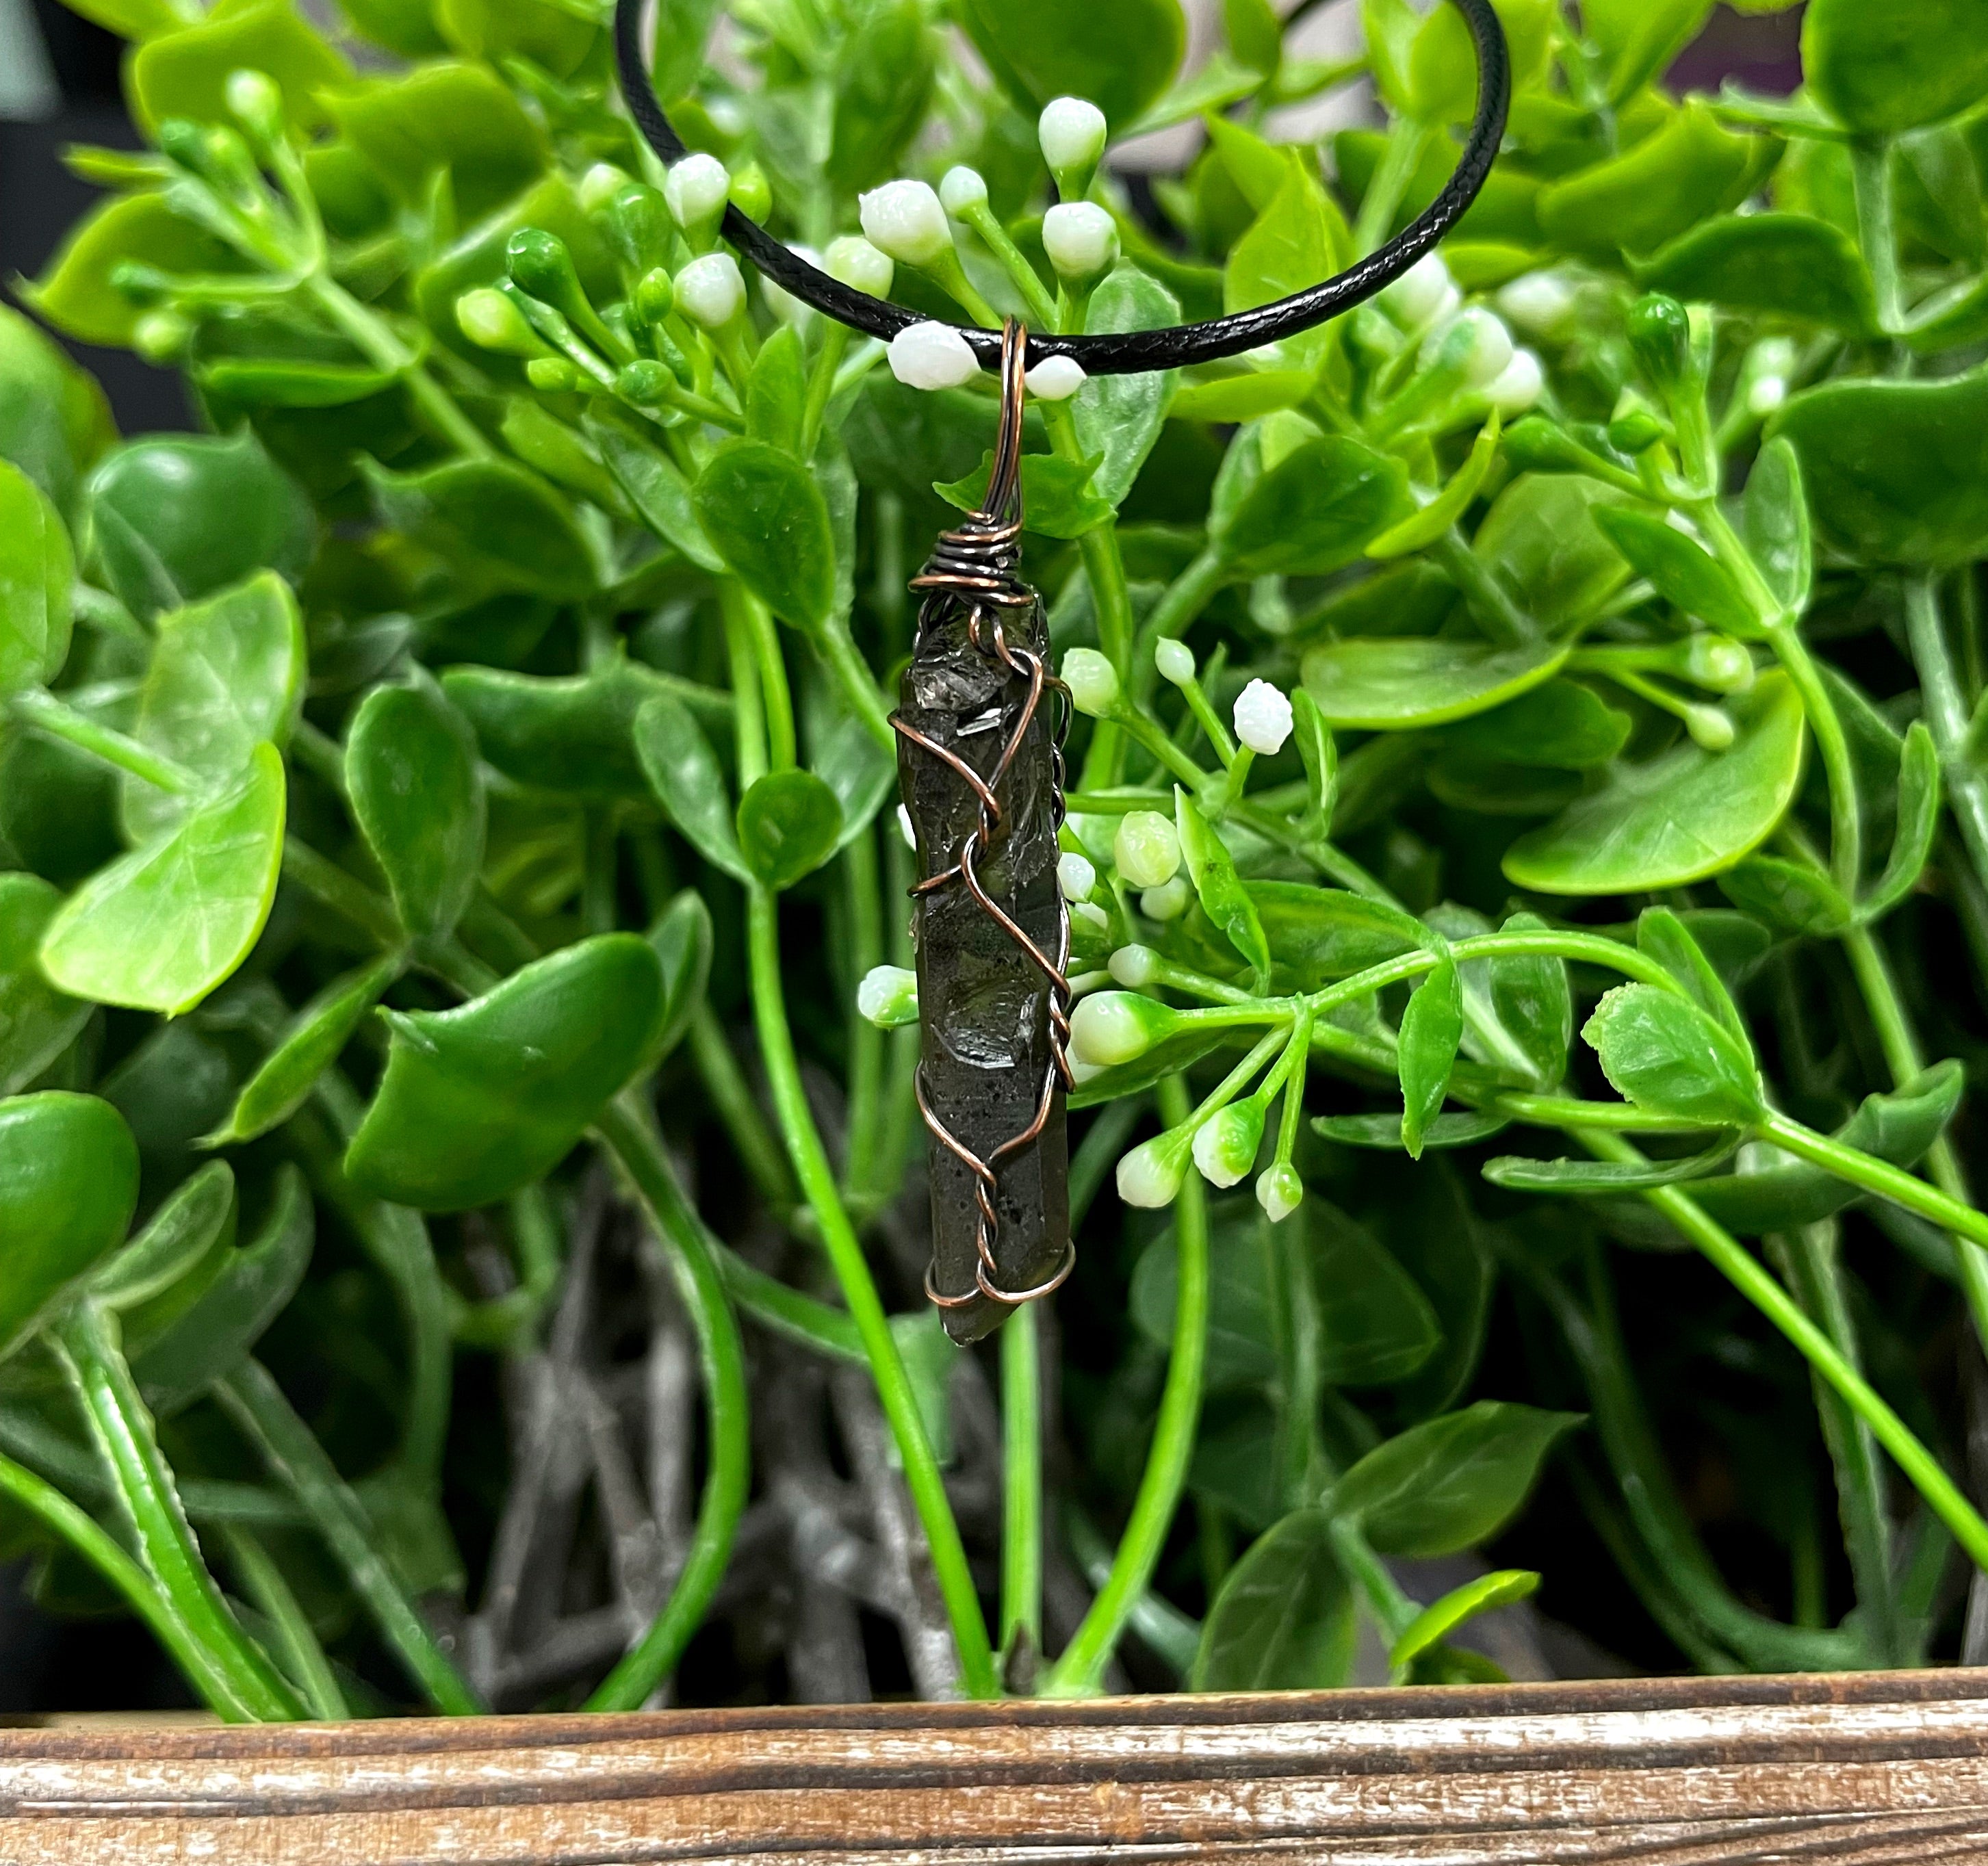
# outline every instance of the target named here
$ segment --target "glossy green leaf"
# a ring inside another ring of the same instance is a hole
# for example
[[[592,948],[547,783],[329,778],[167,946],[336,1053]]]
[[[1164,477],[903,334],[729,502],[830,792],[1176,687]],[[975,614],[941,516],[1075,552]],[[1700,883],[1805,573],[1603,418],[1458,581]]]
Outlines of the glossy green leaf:
[[[1401,1018],[1398,1039],[1398,1064],[1404,1104],[1401,1130],[1403,1143],[1412,1158],[1420,1157],[1423,1134],[1444,1101],[1462,1033],[1462,1003],[1460,983],[1455,962],[1446,955],[1416,985]]]
[[[1095,102],[1113,125],[1121,127],[1136,117],[1164,92],[1180,66],[1186,44],[1185,21],[1177,0],[1097,0],[1097,4],[1075,7],[1048,0],[969,0],[962,9],[962,23],[996,74],[1031,113],[1057,96],[1073,94]]]
[[[1489,1540],[1523,1506],[1547,1454],[1558,1439],[1581,1421],[1582,1415],[1488,1400],[1414,1426],[1363,1457],[1339,1480],[1326,1501],[1329,1512],[1358,1522],[1372,1547],[1381,1553],[1428,1557],[1456,1553]]]
[[[1716,877],[1721,892],[1737,907],[1767,925],[1784,932],[1822,937],[1838,934],[1851,923],[1854,908],[1825,874],[1810,863],[1755,854]]]
[[[886,799],[894,794],[898,786],[896,759],[879,744],[864,721],[851,714],[843,715],[813,755],[811,767],[835,796],[842,816],[837,848],[845,847],[868,826]]]
[[[1542,1577],[1537,1572],[1503,1569],[1484,1574],[1453,1590],[1424,1609],[1399,1636],[1388,1654],[1389,1665],[1398,1669],[1405,1667],[1472,1618],[1527,1599],[1537,1590]]]
[[[485,804],[475,735],[460,714],[431,684],[375,688],[359,709],[347,735],[344,766],[353,814],[387,881],[401,925],[417,938],[448,934],[467,908],[482,867],[486,833]]]
[[[1508,647],[1468,638],[1405,637],[1347,640],[1325,643],[1307,651],[1302,664],[1303,683],[1326,720],[1334,725],[1389,731],[1436,725],[1490,712],[1550,680],[1568,657],[1567,644],[1540,642]]]
[[[154,132],[169,117],[221,123],[232,122],[224,96],[227,78],[236,69],[254,69],[273,79],[282,91],[286,115],[294,124],[313,128],[326,120],[320,93],[350,81],[353,72],[344,56],[324,39],[289,0],[248,0],[248,3],[219,10],[199,23],[150,39],[137,48],[127,70],[126,93],[140,127]]]
[[[638,516],[655,535],[702,569],[716,573],[725,570],[725,563],[704,532],[698,519],[691,485],[668,455],[625,431],[617,423],[590,415],[583,424],[586,432]]]
[[[1635,931],[1637,949],[1662,965],[1702,1011],[1721,1025],[1744,1047],[1750,1048],[1751,1041],[1745,1022],[1726,982],[1683,918],[1666,907],[1646,908],[1638,917]],[[1699,914],[1692,918],[1702,925],[1709,917]]]
[[[739,804],[735,824],[739,848],[747,867],[761,885],[779,891],[793,885],[824,862],[837,847],[842,827],[841,810],[835,794],[820,778],[806,770],[791,769],[763,775],[747,789]]]
[[[1347,891],[1290,882],[1252,881],[1245,884],[1270,948],[1277,989],[1310,991],[1428,945],[1427,930],[1412,916],[1391,904]]]
[[[1439,1344],[1442,1330],[1427,1297],[1392,1254],[1364,1226],[1321,1200],[1311,1197],[1290,1222],[1302,1222],[1320,1320],[1320,1376],[1329,1384],[1363,1387],[1384,1384],[1412,1375],[1426,1362]]]
[[[1857,563],[1914,567],[1945,567],[1978,556],[1988,540],[1988,368],[1936,381],[1845,379],[1825,383],[1795,396],[1770,423],[1770,438],[1785,437],[1797,454],[1817,529],[1824,540]]]
[[[1345,266],[1350,257],[1348,232],[1343,219],[1325,193],[1313,164],[1293,152],[1283,155],[1282,178],[1253,225],[1229,252],[1222,275],[1224,313],[1238,313],[1278,301],[1316,285]],[[1292,361],[1314,367],[1332,341],[1329,326],[1321,326],[1282,342],[1280,353]]]
[[[113,1310],[130,1310],[157,1296],[189,1273],[225,1236],[233,1215],[235,1197],[235,1175],[226,1162],[214,1161],[188,1177],[167,1196],[139,1234],[93,1273],[90,1286],[92,1296]]]
[[[1604,996],[1583,1029],[1611,1085],[1628,1100],[1650,1111],[1706,1121],[1712,1125],[1750,1125],[1764,1114],[1758,1070],[1746,1045],[1729,1029],[1686,999],[1656,986],[1638,983],[1616,987]]]
[[[1669,66],[1675,56],[1696,36],[1711,8],[1709,0],[1588,0],[1581,14],[1583,29],[1599,55],[1608,100],[1618,105]]]
[[[797,460],[761,441],[731,441],[710,456],[694,489],[695,512],[706,536],[739,580],[779,618],[803,630],[820,629],[834,612],[835,553],[827,507],[816,482]]]
[[[935,74],[933,47],[925,12],[917,0],[886,0],[857,12],[837,60],[833,128],[829,161],[829,171],[840,185],[850,190],[867,188],[896,172],[893,165],[908,143],[914,137],[927,111]]]
[[[1460,969],[1466,1023],[1465,1048],[1476,1060],[1518,1076],[1522,1081],[1542,1092],[1557,1088],[1565,1073],[1573,1032],[1572,995],[1565,962],[1551,955],[1510,953],[1466,962]],[[1509,933],[1544,932],[1547,924],[1535,914],[1523,912],[1510,914],[1499,930]],[[1460,937],[1460,929],[1444,925],[1443,930],[1452,938]],[[1442,925],[1437,914],[1431,920]]]
[[[306,675],[304,630],[296,599],[282,578],[265,572],[204,601],[159,617],[157,643],[140,695],[134,735],[144,745],[194,772],[209,787],[227,784],[244,771],[259,744],[285,742],[302,701]],[[181,821],[199,798],[173,795],[133,777],[123,786],[123,814],[128,832],[136,839],[159,833]]]
[[[94,549],[115,592],[134,613],[145,618],[233,586],[265,568],[293,580],[302,573],[316,543],[316,524],[309,503],[295,481],[274,464],[252,433],[246,430],[235,437],[159,436],[128,442],[107,453],[88,478],[85,497]]]
[[[1883,873],[1868,897],[1860,904],[1860,917],[1868,922],[1891,911],[1913,889],[1929,860],[1937,825],[1941,793],[1940,768],[1932,736],[1923,722],[1914,721],[1906,732],[1900,763],[1897,797],[1897,820],[1892,846]]]
[[[1626,744],[1632,724],[1628,715],[1604,702],[1592,688],[1576,681],[1556,678],[1486,712],[1476,713],[1444,731],[1445,747],[1479,758],[1516,765],[1579,771],[1608,763]]]
[[[1237,874],[1235,863],[1221,837],[1187,792],[1177,786],[1175,791],[1176,826],[1184,861],[1204,911],[1237,952],[1254,968],[1259,980],[1268,982],[1272,965],[1271,951],[1253,902]]]
[[[799,332],[793,325],[783,324],[762,343],[746,384],[745,401],[748,436],[800,458],[807,376]]]
[[[1175,380],[1170,371],[1148,371],[1092,378],[1080,389],[1070,406],[1082,454],[1099,461],[1090,477],[1090,492],[1114,509],[1123,502],[1158,438],[1165,420]],[[1108,333],[1165,327],[1181,321],[1179,302],[1166,288],[1134,267],[1124,265],[1114,270],[1091,294],[1084,325],[1087,333]]]
[[[272,745],[256,746],[240,779],[192,809],[176,827],[100,870],[69,898],[49,924],[40,950],[43,969],[53,984],[75,996],[175,1016],[196,1005],[237,968],[259,938],[273,900],[282,854],[286,795],[282,759]]]
[[[1021,488],[1023,522],[1026,529],[1043,536],[1072,539],[1111,518],[1113,507],[1093,489],[1093,476],[1100,462],[1094,458],[1074,461],[1050,454],[1026,454],[1022,459]],[[992,474],[992,454],[986,451],[974,472],[951,483],[935,482],[932,489],[950,504],[965,512],[981,509]]]
[[[458,215],[472,223],[509,200],[545,170],[549,154],[546,136],[508,86],[486,66],[451,61],[429,63],[391,76],[373,77],[328,95],[326,104],[340,134],[396,198],[411,206],[424,206],[439,175],[445,175]]]
[[[1817,100],[1841,124],[1865,134],[1888,134],[1953,116],[1988,93],[1988,8],[1978,0],[1917,0],[1909,8],[1871,7],[1855,0],[1812,0],[1802,22],[1801,54],[1807,82]]]
[[[1685,614],[1701,619],[1720,632],[1739,637],[1758,636],[1762,624],[1733,576],[1701,546],[1655,512],[1629,506],[1598,508],[1594,521],[1634,568],[1654,584],[1658,592]]]
[[[1523,1156],[1503,1156],[1484,1163],[1483,1178],[1496,1185],[1523,1192],[1582,1196],[1616,1195],[1688,1182],[1711,1175],[1732,1156],[1735,1144],[1729,1141],[1701,1152],[1679,1158],[1640,1163],[1581,1160],[1543,1161]]]
[[[380,516],[387,524],[497,587],[567,600],[589,594],[599,580],[593,553],[568,503],[540,478],[509,461],[465,458],[405,475],[364,462]]]
[[[51,985],[41,970],[38,952],[46,928],[61,903],[59,891],[39,877],[25,873],[0,873],[0,1096],[13,1095],[35,1080],[69,1048],[89,1019],[90,1005],[66,996]]]
[[[708,740],[687,709],[671,696],[661,696],[647,701],[634,717],[633,740],[647,786],[674,825],[708,861],[742,883],[752,878],[739,842],[734,810],[722,768]]]
[[[379,1087],[346,1154],[346,1171],[354,1183],[387,1200],[428,1211],[458,1210],[489,1204],[544,1175],[569,1151],[607,1100],[627,1083],[652,1048],[664,1012],[663,971],[655,949],[639,935],[616,933],[589,938],[524,967],[482,996],[446,1012],[384,1012],[392,1033],[388,1059]]]
[[[1271,413],[1297,407],[1309,399],[1317,384],[1314,374],[1310,370],[1284,369],[1239,372],[1181,384],[1167,407],[1169,417],[1176,421],[1240,424],[1254,421]]]
[[[714,935],[710,912],[700,894],[687,887],[674,898],[646,935],[661,962],[664,988],[663,1007],[651,1053],[644,1058],[644,1068],[654,1068],[674,1049],[688,1029],[691,1017],[705,992],[713,955]]]
[[[49,1091],[0,1101],[0,1235],[6,1242],[0,1256],[0,1355],[10,1354],[69,1288],[123,1241],[137,1198],[139,1161],[136,1144],[123,1117],[108,1103],[93,1097]]]
[[[1214,544],[1226,564],[1238,576],[1323,574],[1357,559],[1370,542],[1412,509],[1405,469],[1398,461],[1344,437],[1327,437],[1301,445],[1257,478],[1220,527],[1210,518]]]
[[[1741,510],[1743,542],[1768,587],[1789,615],[1799,615],[1807,607],[1812,580],[1813,549],[1808,509],[1798,455],[1787,438],[1780,435],[1761,449],[1749,475]]]
[[[1227,1575],[1205,1622],[1189,1683],[1197,1692],[1334,1689],[1349,1681],[1354,1656],[1355,1626],[1354,1595],[1332,1546],[1330,1519],[1320,1509],[1302,1509],[1286,1516],[1257,1540]]]
[[[48,336],[11,306],[0,307],[0,457],[20,469],[62,511],[69,511],[82,475],[116,436],[116,429],[104,394],[93,377],[73,362]]]
[[[160,193],[146,192],[116,196],[103,203],[73,228],[33,287],[25,294],[32,308],[59,331],[83,343],[128,346],[144,310],[111,282],[117,267],[126,263],[144,264],[174,275],[238,274],[249,270],[247,262],[221,240],[171,211]]]
[[[27,475],[6,460],[0,460],[0,700],[15,691],[45,683],[58,674],[68,655],[71,622],[70,603],[76,568],[66,529],[53,504]]]
[[[1209,1307],[1203,1379],[1205,1392],[1218,1395],[1259,1388],[1276,1378],[1278,1367],[1272,1287],[1273,1247],[1253,1202],[1227,1198],[1212,1205],[1209,1220]],[[1178,1300],[1178,1259],[1177,1234],[1171,1226],[1142,1250],[1134,1266],[1127,1300],[1130,1318],[1147,1341],[1161,1350],[1172,1344]]]
[[[1466,459],[1439,492],[1417,512],[1388,529],[1368,545],[1365,555],[1374,559],[1388,559],[1424,549],[1442,539],[1463,515],[1483,484],[1496,454],[1500,432],[1499,420],[1495,411],[1478,435]]]
[[[404,968],[399,955],[391,955],[336,978],[296,1012],[274,1047],[236,1097],[226,1124],[205,1138],[202,1144],[212,1147],[237,1145],[254,1139],[282,1124],[303,1105],[325,1070],[334,1062],[367,1013]]]
[[[1472,541],[1473,551],[1526,613],[1545,629],[1557,632],[1591,617],[1630,579],[1629,565],[1594,521],[1598,511],[1623,503],[1624,495],[1596,481],[1570,473],[1526,473],[1512,481],[1492,503]]]
[[[1388,1114],[1314,1117],[1311,1127],[1323,1138],[1340,1144],[1381,1151],[1405,1151],[1400,1116]],[[1439,1114],[1425,1128],[1422,1143],[1424,1151],[1473,1145],[1500,1132],[1511,1124],[1510,1118],[1494,1113]]]
[[[148,1404],[163,1416],[181,1409],[240,1364],[295,1294],[309,1265],[315,1240],[315,1212],[306,1183],[297,1167],[286,1165],[278,1174],[271,1202],[257,1233],[248,1242],[225,1252],[220,1269],[196,1300],[136,1356],[132,1371]]]
[[[1602,786],[1569,806],[1554,822],[1519,838],[1504,856],[1504,874],[1516,886],[1554,894],[1609,894],[1681,885],[1729,868],[1770,834],[1793,799],[1801,768],[1805,725],[1800,700],[1785,675],[1769,672],[1750,693],[1729,702],[1740,730],[1732,748],[1713,753],[1686,742],[1645,763],[1615,766]]]
[[[1705,221],[1672,241],[1637,270],[1643,286],[1690,302],[1716,303],[1733,309],[1796,318],[1861,336],[1875,332],[1877,319],[1875,293],[1868,269],[1854,239],[1830,222],[1797,213],[1765,212],[1723,216]]]

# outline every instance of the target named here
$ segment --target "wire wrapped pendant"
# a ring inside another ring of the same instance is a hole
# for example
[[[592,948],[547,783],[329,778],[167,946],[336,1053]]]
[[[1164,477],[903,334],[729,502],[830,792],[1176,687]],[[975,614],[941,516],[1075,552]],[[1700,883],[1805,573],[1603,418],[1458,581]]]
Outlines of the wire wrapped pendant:
[[[920,879],[911,894],[921,1030],[918,1102],[929,1134],[934,1250],[926,1287],[955,1340],[969,1342],[989,1333],[1013,1307],[1056,1289],[1071,1269],[1064,1094],[1068,1084],[1068,911],[1058,885],[1058,833],[1063,816],[1061,741],[1068,714],[1067,691],[1049,672],[1047,627],[1037,593],[1019,580],[1024,333],[1012,319],[1003,333],[1002,417],[983,508],[942,537],[912,588],[922,594],[916,641],[895,715],[902,796],[916,837]]]

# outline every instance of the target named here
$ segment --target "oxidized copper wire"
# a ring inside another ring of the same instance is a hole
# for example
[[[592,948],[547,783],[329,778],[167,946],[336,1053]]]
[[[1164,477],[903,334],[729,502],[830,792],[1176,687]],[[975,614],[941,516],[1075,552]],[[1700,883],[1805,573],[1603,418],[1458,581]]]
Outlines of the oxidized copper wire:
[[[955,1296],[938,1292],[929,1266],[925,1279],[927,1297],[941,1308],[960,1308],[982,1297],[1012,1307],[1046,1295],[1060,1286],[1074,1266],[1075,1248],[1070,1242],[1054,1273],[1033,1287],[1014,1291],[999,1285],[995,1249],[999,1222],[994,1200],[1001,1160],[1038,1138],[1050,1118],[1057,1087],[1073,1085],[1067,1054],[1070,990],[1065,973],[1069,948],[1069,908],[1061,908],[1057,955],[1053,960],[988,894],[977,875],[977,861],[1001,833],[1003,813],[997,793],[1048,691],[1064,699],[1052,734],[1053,813],[1057,828],[1064,818],[1063,744],[1068,723],[1067,690],[1033,651],[1008,643],[1000,615],[1004,609],[1029,609],[1039,599],[1016,578],[1021,523],[1020,465],[1026,337],[1023,328],[1012,319],[1003,326],[1001,423],[982,506],[961,526],[942,535],[929,567],[909,586],[926,593],[918,624],[921,631],[952,600],[970,603],[967,630],[973,647],[1030,682],[1027,698],[989,778],[984,779],[957,756],[894,714],[891,722],[899,734],[941,762],[970,788],[979,806],[979,823],[964,837],[955,864],[922,881],[911,891],[919,896],[958,881],[1048,981],[1051,1065],[1046,1073],[1033,1121],[982,1159],[950,1132],[929,1104],[922,1063],[915,1077],[918,1103],[928,1131],[972,1175],[975,1187],[977,1260],[975,1288]]]

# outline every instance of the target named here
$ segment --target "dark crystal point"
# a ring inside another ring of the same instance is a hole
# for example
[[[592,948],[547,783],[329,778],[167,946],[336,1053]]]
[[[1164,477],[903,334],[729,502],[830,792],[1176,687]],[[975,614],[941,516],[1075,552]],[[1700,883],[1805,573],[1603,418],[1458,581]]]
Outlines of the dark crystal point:
[[[1068,1241],[1067,1149],[1063,1090],[1059,1080],[1047,1121],[1036,1138],[996,1160],[998,1150],[1034,1123],[1053,1060],[1050,1015],[1052,987],[1042,970],[958,877],[917,897],[914,917],[925,1096],[932,1114],[962,1145],[996,1170],[996,1286],[1020,1292],[1042,1284],[1061,1266]],[[992,609],[983,610],[983,653],[970,637],[969,600],[948,590],[928,597],[915,654],[900,685],[902,722],[954,754],[988,782],[1026,708],[1030,683],[992,652]],[[996,793],[1003,809],[999,825],[975,863],[981,885],[1053,962],[1059,956],[1064,908],[1058,890],[1057,799],[1052,695],[1046,691]],[[943,874],[958,864],[962,842],[980,821],[980,802],[958,773],[909,738],[900,738],[900,783],[916,838],[921,879]],[[935,1137],[928,1145],[934,1246],[932,1288],[944,1297],[975,1290],[979,1219],[974,1173]],[[949,1335],[962,1344],[982,1337],[1009,1312],[983,1296],[941,1311]],[[1049,641],[1040,603],[999,611],[1009,644],[1046,660]]]

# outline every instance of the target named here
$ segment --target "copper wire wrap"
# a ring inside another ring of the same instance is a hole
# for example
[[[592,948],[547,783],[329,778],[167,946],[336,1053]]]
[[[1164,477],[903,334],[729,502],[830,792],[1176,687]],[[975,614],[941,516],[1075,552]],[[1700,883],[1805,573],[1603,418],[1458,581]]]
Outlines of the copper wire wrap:
[[[925,1277],[928,1299],[941,1309],[961,1308],[982,1297],[1012,1308],[1049,1294],[1061,1285],[1075,1265],[1073,1241],[1051,1275],[1031,1287],[1014,1290],[1001,1286],[995,1252],[999,1220],[995,1200],[1002,1160],[1037,1139],[1050,1118],[1057,1090],[1073,1084],[1068,1057],[1070,989],[1065,974],[1070,943],[1068,906],[1060,901],[1056,953],[1049,955],[988,894],[977,873],[977,862],[1003,833],[1003,810],[997,792],[1048,693],[1060,699],[1052,731],[1053,816],[1058,830],[1064,818],[1063,746],[1069,722],[1068,691],[1036,654],[1006,641],[1002,613],[1033,607],[1039,598],[1017,578],[1022,525],[1021,461],[1026,334],[1012,318],[1002,329],[1001,419],[984,504],[959,526],[941,535],[928,567],[909,585],[924,596],[918,625],[921,633],[948,603],[958,600],[968,607],[968,636],[974,648],[1030,684],[1022,711],[987,779],[894,712],[891,722],[898,734],[949,769],[973,794],[979,805],[979,821],[962,840],[954,865],[918,883],[915,896],[960,884],[1041,972],[1049,985],[1050,1063],[1031,1123],[982,1159],[951,1133],[930,1105],[922,1062],[916,1076],[917,1102],[929,1134],[972,1173],[975,1188],[977,1256],[975,1288],[952,1296],[937,1290],[931,1266]]]

